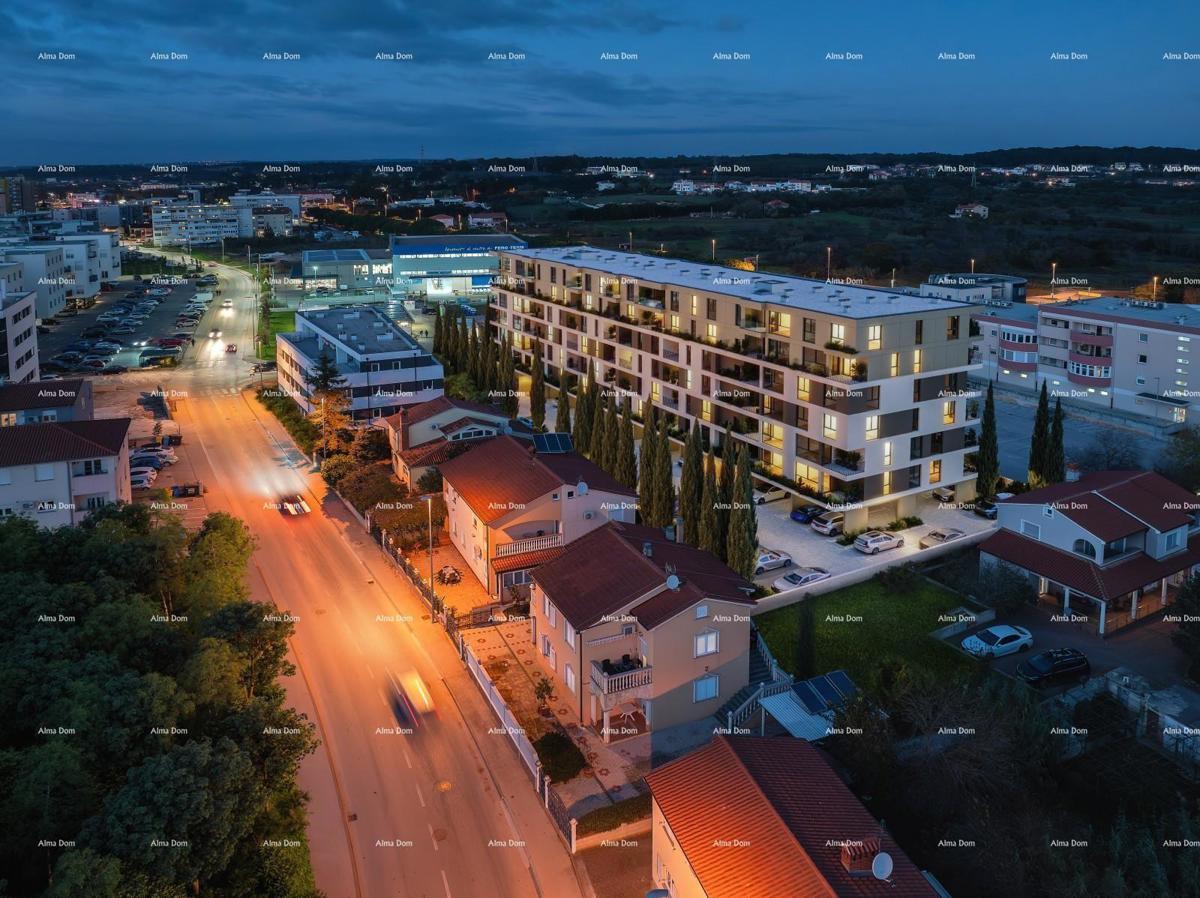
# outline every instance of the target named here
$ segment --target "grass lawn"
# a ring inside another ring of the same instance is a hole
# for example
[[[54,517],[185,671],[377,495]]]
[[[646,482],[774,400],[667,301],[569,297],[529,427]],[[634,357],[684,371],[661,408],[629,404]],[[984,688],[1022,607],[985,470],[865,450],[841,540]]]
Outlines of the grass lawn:
[[[262,360],[276,360],[276,347],[275,334],[295,331],[295,312],[291,310],[271,310],[268,331],[260,348],[258,357]]]
[[[971,671],[971,661],[927,634],[943,625],[937,619],[939,614],[963,604],[964,599],[957,594],[923,580],[905,595],[892,594],[874,579],[810,599],[814,606],[815,634],[815,665],[818,673],[844,668],[855,681],[866,682],[881,658],[892,656],[902,659],[914,668],[923,668],[940,677]],[[754,621],[776,659],[790,672],[794,672],[794,653],[801,602],[755,616]]]

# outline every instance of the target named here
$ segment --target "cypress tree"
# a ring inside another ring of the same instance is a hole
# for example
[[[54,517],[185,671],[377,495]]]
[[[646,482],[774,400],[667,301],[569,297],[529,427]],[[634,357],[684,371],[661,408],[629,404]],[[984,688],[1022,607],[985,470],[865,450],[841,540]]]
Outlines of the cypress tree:
[[[602,456],[601,467],[615,478],[617,473],[619,461],[619,449],[621,425],[617,410],[613,392],[609,390],[604,413],[605,429],[604,440],[600,451]]]
[[[632,489],[637,487],[638,481],[638,471],[633,432],[632,409],[631,400],[628,396],[624,398],[618,448],[617,462],[615,474],[617,480],[624,485]]]
[[[478,330],[472,322],[470,326],[464,368],[468,373],[473,383],[478,387],[481,377],[479,362],[480,358],[480,351]]]
[[[753,578],[757,561],[757,524],[753,500],[753,484],[748,447],[744,444],[739,443],[735,465],[735,472],[731,503],[729,535],[728,563],[730,567],[748,579]]]
[[[700,508],[704,477],[701,430],[698,419],[694,419],[683,449],[681,475],[679,491],[679,507],[683,525],[683,540],[694,546],[698,545],[698,535]]]
[[[727,434],[721,445],[721,453],[717,480],[718,556],[724,561],[728,560],[728,535],[730,524],[730,514],[733,491],[734,473],[737,450],[737,442]]]
[[[542,349],[540,340],[535,340],[533,349],[530,398],[531,406],[531,416],[535,429],[544,430],[546,396]]]
[[[445,317],[443,338],[442,357],[448,374],[456,373],[454,369],[456,358],[457,336],[457,321],[453,313],[446,313]]]
[[[484,384],[480,388],[490,395],[498,388],[499,374],[499,346],[495,339],[490,338],[485,342],[484,359],[482,366]]]
[[[435,317],[432,348],[435,355],[440,356],[444,355],[444,327],[440,304],[435,311]]]
[[[1064,440],[1064,416],[1060,398],[1056,397],[1054,413],[1050,430],[1048,459],[1045,474],[1048,483],[1061,483],[1066,479]]]
[[[657,419],[654,404],[648,400],[645,402],[646,412],[643,417],[643,429],[639,454],[639,477],[638,486],[639,510],[643,524],[656,527],[653,516],[657,508],[654,498],[656,461]]]
[[[1028,465],[1028,482],[1031,487],[1039,487],[1046,483],[1045,472],[1049,449],[1049,408],[1047,387],[1045,381],[1043,381],[1034,423]]]
[[[719,499],[716,470],[716,462],[713,451],[710,449],[706,456],[699,509],[696,547],[719,556],[718,547],[722,541],[719,528],[719,517],[717,506]]]
[[[672,526],[675,522],[675,488],[673,478],[673,459],[669,434],[669,424],[668,417],[665,413],[658,417],[658,431],[655,442],[655,460],[654,481],[655,525],[661,527]]]
[[[519,407],[518,403],[516,375],[514,357],[514,349],[511,334],[508,339],[503,349],[501,364],[501,378],[500,389],[503,393],[502,401],[504,413],[510,418],[516,417]]]
[[[589,445],[589,457],[594,463],[603,468],[604,445],[607,438],[607,421],[605,417],[605,403],[602,396],[597,396],[592,411],[592,424]]]
[[[568,388],[568,375],[563,371],[556,405],[555,432],[562,433],[571,433],[570,403],[570,396]]]
[[[982,422],[979,447],[976,457],[977,478],[976,482],[978,494],[986,498],[995,495],[999,478],[998,444],[993,385],[989,383]]]
[[[590,442],[592,415],[588,400],[590,395],[586,383],[582,382],[577,385],[573,440],[575,451],[584,455],[588,454]],[[589,360],[588,379],[590,380],[593,375],[592,364]]]

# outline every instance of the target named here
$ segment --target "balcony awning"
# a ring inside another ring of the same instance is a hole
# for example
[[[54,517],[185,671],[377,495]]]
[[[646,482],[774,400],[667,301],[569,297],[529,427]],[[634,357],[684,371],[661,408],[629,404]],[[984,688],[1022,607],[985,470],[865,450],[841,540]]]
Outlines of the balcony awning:
[[[493,571],[498,574],[534,568],[554,559],[565,551],[565,547],[557,546],[493,558],[492,563]]]

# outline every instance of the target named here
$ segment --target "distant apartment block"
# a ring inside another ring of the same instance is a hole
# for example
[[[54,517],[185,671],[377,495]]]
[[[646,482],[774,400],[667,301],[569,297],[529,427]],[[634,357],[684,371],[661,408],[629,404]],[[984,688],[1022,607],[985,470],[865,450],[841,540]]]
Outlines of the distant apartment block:
[[[1045,382],[1051,394],[1081,403],[1121,410],[1172,424],[1182,424],[1200,414],[1200,308],[1190,305],[1104,297],[1050,304],[984,307],[975,313],[979,333],[973,348],[982,367],[978,376],[1019,388],[1038,391]]]
[[[441,364],[422,348],[410,334],[377,309],[365,306],[348,306],[332,309],[296,313],[296,331],[276,335],[279,385],[307,412],[312,410],[312,392],[305,377],[313,372],[322,353],[327,353],[346,382],[342,389],[350,399],[350,411],[355,421],[364,422],[394,414],[404,406],[428,401],[442,394],[443,372]]]
[[[122,272],[120,238],[118,234],[106,232],[96,233],[77,232],[77,233],[59,235],[54,238],[57,242],[65,244],[86,244],[92,247],[91,252],[94,256],[97,276],[100,283],[114,281],[122,277]]]
[[[253,209],[264,208],[281,208],[286,210],[289,217],[289,224],[298,222],[301,216],[301,209],[305,202],[305,197],[297,194],[277,194],[267,191],[259,193],[238,192],[229,197],[229,206],[241,208],[248,207]],[[333,195],[322,195],[331,197]]]
[[[4,282],[0,281],[0,382],[19,384],[38,380],[39,376],[36,304],[36,294],[31,291],[9,293]]]
[[[74,282],[75,275],[68,264],[64,248],[56,244],[0,243],[0,261],[16,262],[22,264],[24,289],[36,293],[36,314],[39,319],[52,317],[65,307],[68,289]]]
[[[9,294],[25,292],[24,283],[24,266],[18,261],[6,261],[0,258],[0,283]]]
[[[182,246],[218,243],[223,238],[245,238],[254,236],[253,209],[250,205],[238,206],[200,205],[163,205],[153,208],[151,215],[153,239],[154,246]]]
[[[256,236],[288,236],[292,235],[294,217],[288,207],[274,206],[254,206],[252,210],[252,225]]]
[[[1011,303],[1024,303],[1026,299],[1027,279],[1005,275],[977,273],[944,273],[933,275],[919,287],[920,295],[938,297],[976,304]]]
[[[36,198],[34,182],[26,180],[24,176],[18,175],[0,177],[0,215],[6,215],[21,211],[30,212],[36,210]]]
[[[697,419],[711,442],[728,447],[734,440],[744,442],[763,473],[826,506],[845,510],[847,530],[913,513],[918,495],[937,487],[957,487],[960,499],[973,497],[974,477],[967,458],[974,452],[981,403],[968,385],[970,305],[880,288],[848,285],[584,247],[502,252],[492,300],[497,337],[511,335],[525,362],[531,362],[534,342],[541,341],[547,372],[557,378],[582,378],[591,362],[603,387],[631,396],[638,413],[651,401],[682,429]]]

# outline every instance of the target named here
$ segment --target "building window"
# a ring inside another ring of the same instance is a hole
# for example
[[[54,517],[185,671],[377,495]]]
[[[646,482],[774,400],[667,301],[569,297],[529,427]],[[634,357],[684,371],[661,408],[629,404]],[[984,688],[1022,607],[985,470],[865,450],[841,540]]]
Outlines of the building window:
[[[704,619],[708,617],[708,607],[705,603],[700,605],[696,606],[695,613],[695,619]]]
[[[811,382],[809,378],[799,377],[797,381],[797,399],[804,401],[810,401],[811,389]]]
[[[706,333],[709,340],[716,341],[718,337],[717,325],[714,323],[709,323],[706,328]]]
[[[569,647],[575,647],[576,637],[577,630],[568,622],[564,620],[565,636],[565,640]]]
[[[837,421],[836,417],[830,414],[825,414],[823,418],[824,432],[825,437],[831,439],[836,439],[838,434]]]
[[[883,445],[883,464],[886,466],[890,466],[893,461],[893,446],[892,441],[886,441]]]
[[[548,596],[544,595],[543,599],[544,607],[544,615],[550,628],[557,628],[557,611],[555,607],[549,600]]]
[[[892,490],[892,471],[885,471],[882,475],[882,481],[881,490],[883,495],[889,495]]]
[[[35,481],[44,481],[53,480],[55,475],[53,464],[37,464],[35,467]]]
[[[946,326],[946,340],[955,340],[959,338],[959,324],[960,320],[959,316],[948,316]]]
[[[719,652],[719,635],[717,631],[713,630],[706,630],[695,635],[694,640],[694,657],[701,657]]]
[[[12,426],[17,424],[17,417],[15,413],[4,413],[0,415],[0,426]]]
[[[1036,540],[1040,540],[1040,525],[1028,521],[1022,520],[1020,528],[1021,534]]]
[[[1173,531],[1165,534],[1164,547],[1165,549],[1170,550],[1176,549],[1180,543],[1180,535],[1179,531]]]
[[[691,313],[692,317],[698,315],[698,299],[697,295],[693,294],[690,301]]]
[[[556,501],[555,502],[559,501],[560,495],[556,492],[552,494],[552,501]]]
[[[845,325],[838,323],[831,323],[830,328],[830,338],[832,342],[844,343],[845,337]]]
[[[1138,354],[1138,364],[1147,364],[1148,360],[1148,356],[1144,354]]]
[[[719,692],[719,676],[715,674],[710,674],[701,677],[693,681],[693,702],[697,703],[714,699],[716,698]]]
[[[1096,556],[1096,550],[1093,544],[1086,540],[1082,539],[1076,539],[1073,544],[1072,551],[1085,557],[1094,559]]]
[[[680,316],[677,314],[671,314],[670,319],[670,327],[673,332],[678,332],[680,329]]]
[[[865,425],[865,440],[873,440],[878,438],[879,416],[876,415],[866,416]]]
[[[877,350],[881,348],[881,325],[870,325],[867,329],[867,350]]]
[[[1144,343],[1148,343],[1148,333],[1139,333],[1139,342]]]
[[[87,476],[101,474],[105,473],[103,465],[103,460],[99,459],[90,459],[83,462],[82,476]]]
[[[947,425],[955,423],[956,417],[956,404],[953,400],[943,401],[943,423]]]
[[[932,484],[939,483],[941,479],[941,460],[934,459],[936,460],[931,460],[929,470],[929,483]]]
[[[915,335],[914,342],[917,346],[923,344],[923,320],[917,320],[915,323]]]
[[[564,676],[565,682],[569,690],[573,693],[577,691],[575,671],[572,665],[568,663],[564,667]]]
[[[913,355],[913,373],[920,373],[922,370],[923,353],[921,349],[915,349]]]
[[[892,353],[890,357],[890,376],[895,377],[899,374],[899,353]]]
[[[711,321],[716,321],[718,316],[717,309],[717,299],[710,297],[706,297],[706,318]]]
[[[803,338],[804,342],[814,343],[816,338],[816,320],[804,317],[803,322]]]

